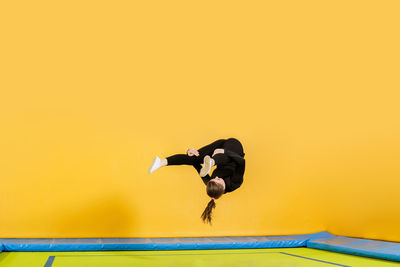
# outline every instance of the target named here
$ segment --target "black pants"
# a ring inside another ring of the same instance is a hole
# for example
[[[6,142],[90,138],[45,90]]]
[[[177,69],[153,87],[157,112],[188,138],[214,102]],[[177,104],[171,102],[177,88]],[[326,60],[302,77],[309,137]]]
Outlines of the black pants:
[[[207,154],[211,157],[215,149],[221,148],[235,152],[244,157],[243,145],[237,139],[233,138],[228,139],[220,139],[208,145],[198,149],[199,156],[190,156],[186,154],[177,154],[166,158],[168,162],[168,165],[192,165],[198,167],[204,160],[204,158]],[[231,159],[224,154],[219,153],[219,154],[214,155],[213,159],[214,159],[216,165],[222,165],[230,163]]]

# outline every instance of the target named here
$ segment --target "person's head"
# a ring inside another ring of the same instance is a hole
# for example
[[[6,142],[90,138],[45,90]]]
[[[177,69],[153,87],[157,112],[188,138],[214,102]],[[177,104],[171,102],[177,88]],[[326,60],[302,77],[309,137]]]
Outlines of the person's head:
[[[204,223],[210,223],[211,225],[212,216],[211,218],[212,210],[212,209],[216,207],[215,200],[221,197],[225,191],[225,183],[223,179],[218,177],[215,177],[208,182],[206,190],[209,197],[210,195],[211,199],[204,211],[201,217]]]

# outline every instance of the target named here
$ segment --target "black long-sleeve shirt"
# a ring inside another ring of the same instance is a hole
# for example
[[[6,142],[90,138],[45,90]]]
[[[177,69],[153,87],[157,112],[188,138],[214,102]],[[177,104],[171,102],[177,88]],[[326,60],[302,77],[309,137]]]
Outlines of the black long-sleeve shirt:
[[[226,185],[224,194],[233,191],[240,187],[243,182],[243,177],[245,170],[245,159],[236,152],[224,149],[224,154],[232,160],[230,162],[221,166],[216,165],[218,166],[213,172],[211,176],[207,175],[201,178],[205,184],[210,180],[218,176],[224,180]],[[195,164],[194,166],[199,173],[202,166],[199,164]]]

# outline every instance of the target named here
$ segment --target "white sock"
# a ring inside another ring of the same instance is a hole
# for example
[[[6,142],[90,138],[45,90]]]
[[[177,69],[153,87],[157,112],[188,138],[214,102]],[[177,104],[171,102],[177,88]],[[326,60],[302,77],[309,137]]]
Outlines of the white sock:
[[[161,160],[157,155],[154,159],[152,164],[149,169],[149,174],[150,174],[161,167],[162,167],[161,162]]]

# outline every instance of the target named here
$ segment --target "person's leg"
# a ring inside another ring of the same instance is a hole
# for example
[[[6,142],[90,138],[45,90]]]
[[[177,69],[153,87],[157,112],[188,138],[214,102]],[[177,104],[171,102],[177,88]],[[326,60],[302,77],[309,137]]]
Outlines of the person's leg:
[[[224,142],[225,144],[226,139],[221,139],[214,141],[214,142],[199,149],[198,150],[199,154],[200,154],[198,158],[200,158],[200,160],[203,160],[206,155],[208,155],[211,157],[215,149],[219,148],[223,148]]]
[[[196,156],[189,156],[185,154],[178,154],[162,159],[156,156],[151,166],[150,167],[149,172],[150,174],[156,170],[162,167],[169,165],[190,165],[194,166],[196,163],[199,164],[199,161]]]
[[[211,157],[215,149],[219,148],[223,148],[226,139],[219,139],[210,144],[198,149],[199,156],[190,156],[186,154],[179,154],[173,155],[164,159],[161,159],[160,167],[168,165],[190,165],[200,167],[199,163],[203,163],[204,157],[208,155]],[[216,161],[222,164],[228,162],[229,158],[225,156],[218,156]],[[207,168],[209,169],[217,163],[212,157],[210,161],[211,162],[207,162]]]
[[[186,154],[176,154],[166,158],[166,165],[193,165],[202,161],[196,156],[190,156]]]
[[[198,150],[199,154],[199,156],[190,156],[186,154],[179,154],[173,155],[164,159],[161,159],[160,162],[161,167],[169,165],[193,165],[201,163],[203,163],[204,157],[208,155],[211,156],[214,152],[215,149],[220,148],[224,145],[226,139],[220,139],[212,143],[203,147]]]
[[[179,154],[173,155],[164,159],[161,159],[157,157],[154,160],[148,172],[151,173],[157,169],[169,165],[190,165],[195,166],[196,170],[199,168],[200,164],[204,162],[204,157],[208,155],[211,156],[216,148],[221,148],[226,140],[224,139],[219,139],[210,144],[203,147],[198,150],[200,156],[190,156],[186,154]],[[212,167],[213,161],[211,158],[211,164],[207,164]]]
[[[229,138],[222,144],[222,148],[228,150],[235,152],[242,156],[244,155],[243,150],[243,148],[241,144],[237,139],[233,138]],[[233,161],[229,158],[229,157],[222,153],[218,153],[213,156],[211,166],[216,165],[226,165]]]
[[[241,155],[243,155],[243,148],[241,144],[237,139],[233,138],[228,138],[230,139],[222,139],[225,141],[221,143],[221,139],[207,147],[207,152],[208,152],[213,149],[221,148],[229,150],[237,153]],[[212,165],[225,165],[231,162],[232,161],[229,157],[222,153],[218,153],[213,156],[212,159],[213,160]],[[213,152],[209,155],[212,156]]]
[[[199,155],[198,159],[203,163],[203,167],[200,169],[199,173],[201,177],[206,177],[209,172],[211,169],[215,164],[215,160],[211,157],[216,149],[218,148],[222,148],[226,140],[227,139],[218,139],[212,143],[203,147],[199,149],[198,148]],[[200,166],[199,164],[198,167]]]
[[[227,139],[223,146],[224,149],[232,151],[239,154],[240,156],[244,156],[243,146],[242,145],[239,140],[238,140],[235,138],[230,138],[228,139]]]

